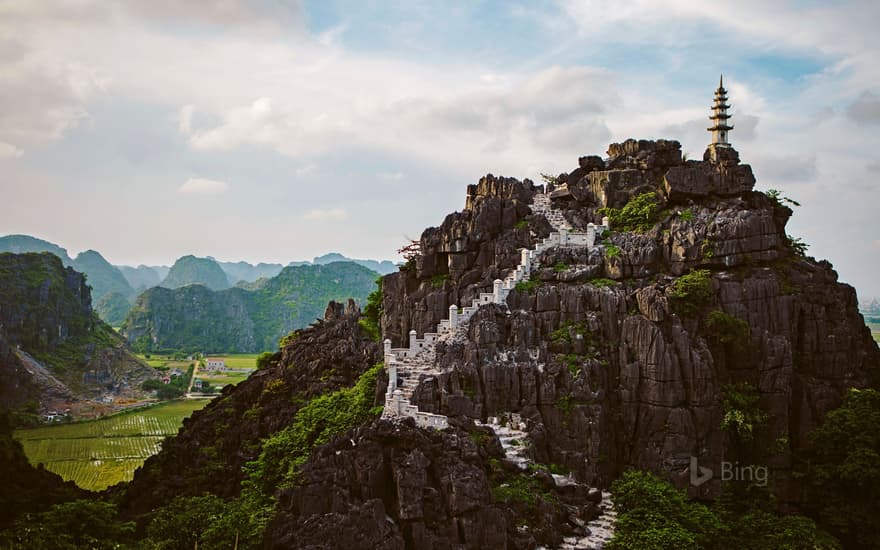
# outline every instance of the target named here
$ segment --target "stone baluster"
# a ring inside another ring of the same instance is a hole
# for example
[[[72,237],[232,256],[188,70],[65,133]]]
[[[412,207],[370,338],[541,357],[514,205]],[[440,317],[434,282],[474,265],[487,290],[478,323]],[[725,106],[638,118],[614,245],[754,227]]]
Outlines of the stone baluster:
[[[493,284],[494,301],[497,305],[503,303],[502,296],[503,281],[499,279],[494,279]]]
[[[410,352],[414,355],[417,351],[417,333],[415,329],[411,329],[409,333],[409,344]]]
[[[450,329],[454,329],[458,323],[458,310],[457,305],[453,304],[449,306],[449,323]]]

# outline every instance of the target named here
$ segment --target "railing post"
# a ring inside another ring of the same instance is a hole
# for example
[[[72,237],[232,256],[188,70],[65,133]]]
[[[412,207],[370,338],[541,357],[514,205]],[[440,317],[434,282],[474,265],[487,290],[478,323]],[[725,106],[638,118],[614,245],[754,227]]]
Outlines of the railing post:
[[[409,343],[410,351],[415,353],[417,349],[416,339],[417,341],[417,333],[415,329],[411,329],[409,333]]]
[[[502,302],[501,296],[502,292],[503,281],[499,279],[494,279],[493,284],[494,302],[497,304],[503,303]]]
[[[453,304],[449,306],[449,325],[451,329],[456,327],[458,323],[458,310],[457,305]]]

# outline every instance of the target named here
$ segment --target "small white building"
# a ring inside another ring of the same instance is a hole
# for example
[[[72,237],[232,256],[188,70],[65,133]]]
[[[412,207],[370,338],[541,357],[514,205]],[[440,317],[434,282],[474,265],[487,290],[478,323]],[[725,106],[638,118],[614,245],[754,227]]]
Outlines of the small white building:
[[[208,358],[206,361],[206,365],[207,369],[212,370],[226,370],[225,360],[222,358]]]

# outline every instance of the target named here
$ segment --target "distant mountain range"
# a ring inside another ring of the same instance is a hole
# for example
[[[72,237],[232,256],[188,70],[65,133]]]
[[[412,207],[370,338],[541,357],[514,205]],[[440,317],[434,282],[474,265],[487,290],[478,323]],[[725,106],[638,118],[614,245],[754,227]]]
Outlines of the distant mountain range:
[[[346,261],[321,265],[287,266],[276,277],[260,279],[260,284],[246,283],[247,288],[240,287],[212,290],[204,285],[186,285],[174,289],[159,287],[149,289],[140,296],[119,330],[135,350],[146,353],[176,350],[227,353],[248,353],[276,349],[280,338],[321,318],[330,300],[343,301],[352,298],[363,304],[368,294],[376,288],[377,273],[353,262]],[[204,264],[187,260],[188,273],[201,268]]]
[[[54,243],[26,235],[9,235],[0,238],[0,252],[22,253],[27,252],[49,252],[59,257],[63,265],[85,274],[92,289],[92,298],[95,310],[102,319],[113,326],[119,326],[140,294],[149,288],[160,287],[175,289],[194,284],[201,284],[212,290],[224,290],[234,286],[247,289],[259,288],[268,280],[279,275],[286,268],[281,264],[271,263],[223,262],[211,257],[199,258],[191,255],[180,257],[172,267],[139,265],[135,267],[111,264],[96,250],[84,251],[72,259],[64,248]],[[325,265],[336,262],[353,262],[381,275],[396,272],[397,266],[389,260],[352,259],[335,252],[316,257],[311,261],[291,261],[288,266]]]

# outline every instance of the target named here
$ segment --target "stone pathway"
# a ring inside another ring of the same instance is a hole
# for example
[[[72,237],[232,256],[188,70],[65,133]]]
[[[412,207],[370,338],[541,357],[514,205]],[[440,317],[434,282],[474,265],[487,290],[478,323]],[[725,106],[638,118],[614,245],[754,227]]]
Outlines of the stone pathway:
[[[419,427],[441,429],[448,427],[448,418],[442,415],[421,411],[412,402],[412,396],[419,385],[425,380],[442,373],[435,363],[435,346],[438,341],[455,342],[466,342],[468,321],[479,308],[488,304],[506,305],[506,298],[517,283],[529,279],[535,266],[540,264],[540,257],[544,250],[553,247],[565,246],[594,248],[597,237],[610,228],[606,217],[601,225],[589,224],[586,232],[575,232],[560,210],[553,208],[548,194],[538,193],[530,207],[533,213],[543,215],[555,230],[532,249],[522,249],[520,262],[514,271],[503,280],[497,279],[493,282],[493,293],[482,293],[467,306],[460,309],[455,305],[450,305],[448,318],[441,320],[435,332],[426,333],[419,339],[415,330],[409,332],[409,346],[405,348],[392,348],[390,339],[384,341],[384,358],[389,380],[382,417],[388,419],[412,417]],[[525,471],[532,461],[527,455],[527,425],[517,413],[506,414],[503,424],[499,418],[490,418],[488,423],[499,437],[507,459]],[[610,493],[603,493],[600,517],[587,525],[590,535],[582,538],[567,537],[561,549],[602,549],[612,535],[615,514],[611,506]],[[570,476],[552,475],[558,486],[576,483]]]
[[[590,534],[584,537],[565,537],[562,545],[560,546],[560,550],[600,550],[604,548],[614,535],[614,524],[616,520],[617,514],[613,508],[613,504],[611,498],[611,493],[603,491],[601,503],[599,504],[600,514],[596,519],[586,524]]]
[[[442,429],[448,426],[448,420],[445,416],[420,411],[411,401],[413,393],[423,379],[438,375],[441,371],[435,365],[434,349],[437,341],[448,338],[459,340],[466,338],[466,326],[472,315],[483,305],[494,304],[505,305],[507,296],[517,283],[529,278],[535,265],[540,263],[540,254],[548,248],[562,246],[584,246],[590,249],[595,246],[596,237],[609,228],[605,218],[602,225],[589,224],[586,232],[575,232],[559,210],[552,207],[548,194],[540,193],[534,197],[531,207],[533,213],[543,215],[555,230],[531,250],[522,248],[520,262],[516,269],[503,280],[495,279],[492,293],[482,293],[460,312],[456,305],[450,305],[448,318],[440,321],[435,332],[427,333],[420,339],[413,329],[409,335],[409,348],[392,348],[390,340],[385,340],[384,359],[390,377],[383,414],[384,418],[414,417],[418,426]]]

